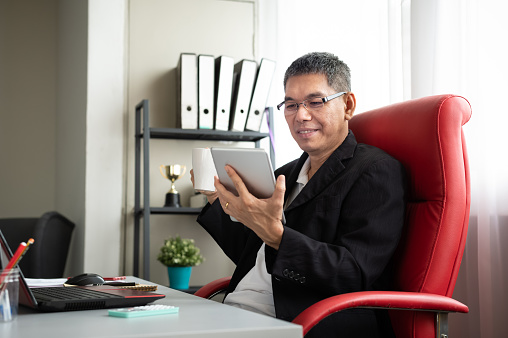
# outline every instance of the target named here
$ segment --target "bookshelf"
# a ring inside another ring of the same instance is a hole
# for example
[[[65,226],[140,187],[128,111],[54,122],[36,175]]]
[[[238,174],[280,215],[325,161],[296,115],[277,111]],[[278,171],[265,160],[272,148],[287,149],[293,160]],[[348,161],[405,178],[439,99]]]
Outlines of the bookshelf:
[[[143,278],[149,279],[150,271],[149,249],[150,245],[150,215],[198,215],[202,208],[178,207],[150,207],[150,179],[149,175],[150,155],[150,139],[180,139],[192,141],[197,140],[226,141],[255,142],[255,147],[260,147],[260,141],[268,137],[270,141],[270,156],[273,167],[275,158],[269,133],[246,131],[240,132],[199,129],[155,128],[149,128],[149,100],[144,99],[135,106],[135,194],[134,213],[134,248],[133,275],[139,277],[139,268],[141,256],[143,261]],[[271,108],[268,109],[269,124],[273,125]],[[142,249],[141,246],[141,233],[143,238]],[[141,230],[141,218],[143,225]]]

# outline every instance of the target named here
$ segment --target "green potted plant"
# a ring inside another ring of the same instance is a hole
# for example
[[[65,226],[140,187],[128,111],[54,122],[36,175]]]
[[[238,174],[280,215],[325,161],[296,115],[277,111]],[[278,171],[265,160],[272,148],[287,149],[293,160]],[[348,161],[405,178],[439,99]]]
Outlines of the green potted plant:
[[[166,239],[163,246],[161,248],[157,258],[160,262],[168,268],[168,275],[171,288],[178,289],[189,289],[189,282],[193,266],[199,265],[204,259],[200,253],[200,249],[194,245],[194,239],[183,239],[178,236]]]

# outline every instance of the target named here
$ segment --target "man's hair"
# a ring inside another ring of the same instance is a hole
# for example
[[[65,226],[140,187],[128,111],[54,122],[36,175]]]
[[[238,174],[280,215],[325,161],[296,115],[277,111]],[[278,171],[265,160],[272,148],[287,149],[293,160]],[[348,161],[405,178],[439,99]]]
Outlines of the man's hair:
[[[325,52],[313,52],[302,56],[294,61],[287,69],[284,78],[284,89],[286,89],[286,85],[289,78],[294,76],[310,74],[324,74],[327,78],[328,84],[338,92],[345,91],[351,91],[351,84],[350,69],[346,64],[333,54]]]

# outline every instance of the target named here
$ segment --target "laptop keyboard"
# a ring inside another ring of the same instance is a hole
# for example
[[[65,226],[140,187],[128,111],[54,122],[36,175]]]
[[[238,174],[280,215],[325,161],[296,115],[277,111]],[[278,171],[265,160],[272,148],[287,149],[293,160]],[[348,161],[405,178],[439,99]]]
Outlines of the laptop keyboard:
[[[121,296],[115,295],[93,290],[70,287],[45,287],[41,288],[32,288],[31,290],[37,300],[47,301],[58,300],[81,300],[92,299],[113,298],[117,297],[120,298],[124,298]]]

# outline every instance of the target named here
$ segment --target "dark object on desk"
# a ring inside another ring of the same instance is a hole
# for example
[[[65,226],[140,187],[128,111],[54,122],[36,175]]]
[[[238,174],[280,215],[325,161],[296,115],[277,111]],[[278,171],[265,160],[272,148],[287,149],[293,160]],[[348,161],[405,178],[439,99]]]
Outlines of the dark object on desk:
[[[180,289],[177,291],[181,291],[189,294],[193,294],[203,286],[189,286],[189,288],[187,289]]]
[[[342,294],[325,299],[309,307],[294,319],[293,323],[302,325],[304,335],[323,319],[332,313],[351,308],[388,308],[396,337],[445,337],[448,329],[447,312],[468,312],[467,306],[451,298],[453,293],[466,241],[470,207],[470,175],[464,135],[462,127],[471,118],[471,107],[468,101],[462,97],[453,95],[436,95],[394,104],[356,115],[350,120],[349,125],[358,142],[372,145],[382,149],[400,161],[406,169],[410,186],[407,203],[404,234],[393,260],[395,264],[394,291],[368,291]],[[206,298],[229,286],[230,278],[226,277],[204,286],[194,294]]]
[[[85,273],[68,278],[65,284],[68,285],[82,286],[93,285],[119,286],[124,287],[132,287],[136,286],[136,282],[114,281],[106,282],[106,279],[99,275],[95,273]]]
[[[34,238],[35,243],[23,258],[19,265],[27,278],[59,278],[63,277],[69,247],[72,234],[75,224],[59,213],[54,211],[45,213],[39,218],[34,217],[28,218],[6,218],[0,219],[0,229],[11,248],[16,248],[20,243],[28,240],[28,238]]]
[[[65,284],[81,286],[90,285],[101,285],[105,283],[104,279],[99,275],[94,273],[85,273],[69,278],[65,283]]]
[[[102,285],[112,286],[129,287],[135,287],[137,283],[133,282],[116,281],[114,282],[106,282]]]

